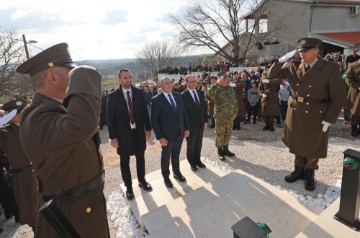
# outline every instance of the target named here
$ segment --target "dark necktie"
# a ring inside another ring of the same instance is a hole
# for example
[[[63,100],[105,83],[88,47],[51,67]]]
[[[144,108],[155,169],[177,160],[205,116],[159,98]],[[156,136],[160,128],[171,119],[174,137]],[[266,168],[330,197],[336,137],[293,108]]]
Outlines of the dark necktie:
[[[306,73],[309,69],[310,71],[311,66],[310,68],[310,65],[306,65],[305,67],[305,71]]]
[[[135,123],[134,114],[133,106],[130,95],[130,91],[125,92],[127,93],[127,100],[129,111],[130,119],[130,123],[133,124]]]
[[[174,111],[176,111],[176,107],[174,102],[171,96],[171,94],[168,94],[168,95],[170,102],[171,105]]]
[[[200,103],[199,102],[197,95],[195,91],[191,91],[193,92],[196,105],[199,106]]]

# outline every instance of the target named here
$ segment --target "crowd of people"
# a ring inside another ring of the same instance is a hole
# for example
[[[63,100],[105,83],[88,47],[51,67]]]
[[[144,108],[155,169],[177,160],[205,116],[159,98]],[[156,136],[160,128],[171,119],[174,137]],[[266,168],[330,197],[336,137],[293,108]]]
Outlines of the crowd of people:
[[[261,117],[266,131],[274,131],[274,122],[280,124],[284,121],[284,142],[294,156],[294,171],[283,179],[290,184],[300,179],[304,179],[304,188],[311,191],[315,189],[315,172],[320,158],[326,158],[329,132],[329,127],[336,122],[343,107],[353,136],[358,137],[360,132],[360,58],[355,51],[346,60],[346,70],[342,80],[342,69],[336,60],[336,54],[324,59],[319,57],[320,40],[313,38],[303,38],[298,41],[298,49],[290,52],[281,57],[273,57],[272,64],[246,70],[230,72],[225,63],[221,62],[216,76],[210,68],[201,67],[202,75],[194,76],[187,67],[184,75],[178,82],[171,78],[171,74],[159,79],[158,84],[143,84],[138,88],[134,86],[131,70],[123,68],[118,71],[119,88],[101,92],[101,76],[92,66],[76,66],[71,59],[66,42],[46,49],[17,67],[17,72],[30,75],[36,91],[30,102],[17,97],[2,105],[0,123],[0,199],[7,219],[14,215],[17,223],[29,225],[33,229],[35,237],[60,237],[64,234],[69,234],[73,237],[109,237],[105,198],[103,193],[104,173],[102,157],[99,151],[100,141],[99,130],[107,126],[111,144],[119,154],[121,174],[126,187],[125,195],[129,201],[134,199],[132,179],[129,164],[130,156],[135,156],[138,184],[145,192],[154,189],[146,179],[145,159],[146,141],[150,139],[152,130],[161,147],[161,171],[165,186],[171,190],[173,184],[170,178],[170,165],[173,178],[183,183],[187,180],[181,172],[179,157],[184,138],[187,144],[186,157],[193,172],[207,167],[200,159],[204,128],[215,128],[215,147],[220,160],[236,156],[229,148],[232,130],[241,130],[241,124],[256,124]],[[349,86],[347,100],[345,100],[345,83]]]

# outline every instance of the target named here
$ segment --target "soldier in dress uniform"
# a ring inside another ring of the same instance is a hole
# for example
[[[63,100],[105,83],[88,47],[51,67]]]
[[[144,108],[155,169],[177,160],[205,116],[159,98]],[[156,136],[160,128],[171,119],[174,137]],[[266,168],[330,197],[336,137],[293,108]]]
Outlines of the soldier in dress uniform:
[[[37,205],[40,199],[40,194],[38,193],[34,173],[32,167],[32,162],[28,159],[23,150],[20,142],[19,133],[19,125],[21,117],[20,114],[22,110],[26,107],[28,101],[22,100],[11,100],[3,105],[2,109],[9,113],[15,109],[16,113],[12,118],[10,123],[0,128],[0,150],[6,153],[8,160],[10,164],[13,184],[13,188],[19,212],[19,221],[21,225],[27,224],[35,230],[36,217]]]
[[[346,74],[346,81],[347,83],[350,87],[348,95],[347,103],[348,109],[351,113],[352,115],[351,126],[351,135],[355,137],[358,137],[360,133],[360,60],[349,64],[348,67]]]
[[[291,96],[289,100],[284,130],[283,141],[287,147],[289,147],[291,153],[295,154],[295,170],[289,175],[285,177],[285,181],[291,183],[304,178],[304,185],[306,190],[315,190],[315,185],[314,174],[318,167],[319,158],[327,158],[327,153],[329,130],[329,126],[335,123],[342,108],[345,97],[345,92],[338,65],[333,62],[328,62],[318,57],[321,40],[314,38],[303,38],[298,40],[298,49],[288,53],[279,59],[279,62],[272,65],[269,71],[270,78],[275,79],[280,79],[287,78],[291,88]],[[292,62],[285,66],[283,64],[294,56],[299,50],[302,61],[300,65],[296,62]]]
[[[225,160],[224,156],[228,156],[233,157],[235,154],[231,152],[228,148],[231,137],[233,124],[233,120],[235,119],[237,112],[237,100],[235,94],[235,92],[232,87],[228,85],[230,80],[228,76],[222,75],[218,80],[208,91],[208,96],[215,101],[214,110],[215,124],[216,122],[215,130],[216,136],[215,140],[215,144],[218,150],[218,153],[220,160]]]
[[[20,125],[20,140],[25,153],[32,163],[38,185],[38,190],[41,194],[42,199],[39,205],[45,211],[56,211],[63,216],[81,237],[109,237],[105,199],[103,194],[104,178],[103,160],[99,151],[100,139],[98,128],[101,108],[101,75],[91,66],[76,66],[71,59],[67,43],[60,43],[49,48],[32,57],[17,67],[16,71],[23,74],[29,74],[31,78],[36,91],[30,106],[23,110]],[[42,213],[38,212],[36,226],[35,237],[60,237],[53,229],[52,222]],[[46,206],[51,202],[54,206]]]
[[[239,80],[239,76],[238,72],[235,71],[233,75],[233,80],[231,84],[228,84],[234,89],[237,100],[238,109],[237,112],[236,118],[234,119],[233,126],[233,130],[239,130],[241,129],[240,122],[244,121],[246,115],[244,101],[242,96],[243,92],[244,91],[246,86],[246,82],[242,80]]]
[[[280,115],[280,109],[278,101],[278,93],[280,86],[281,79],[269,79],[264,71],[262,80],[261,81],[259,85],[259,91],[262,96],[261,99],[261,103],[262,113],[265,124],[263,130],[269,130],[273,132],[274,130],[274,125],[273,127],[274,120],[276,116]]]

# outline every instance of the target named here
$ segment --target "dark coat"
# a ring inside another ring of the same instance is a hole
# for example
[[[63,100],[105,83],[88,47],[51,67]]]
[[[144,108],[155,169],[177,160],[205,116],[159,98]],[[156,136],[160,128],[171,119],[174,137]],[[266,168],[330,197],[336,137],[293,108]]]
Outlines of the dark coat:
[[[190,133],[191,135],[191,131],[195,130],[204,129],[204,125],[207,121],[208,114],[207,113],[207,103],[205,99],[204,93],[201,91],[197,90],[197,93],[199,97],[199,101],[200,105],[198,107],[195,102],[189,90],[187,89],[182,93],[182,97],[184,105],[187,115],[189,119]]]
[[[132,100],[134,111],[134,116],[135,120],[138,143],[134,145],[133,141],[128,139],[132,137],[131,136],[130,117],[126,99],[125,98],[122,91],[121,85],[118,90],[116,90],[108,95],[107,112],[108,124],[108,128],[110,139],[118,138],[119,146],[116,152],[122,156],[127,156],[134,155],[135,151],[144,152],[146,148],[146,141],[145,130],[150,132],[151,128],[150,119],[148,114],[147,107],[144,96],[143,92],[141,90],[134,87],[131,88],[132,94]]]
[[[360,65],[360,61],[355,62],[350,64],[346,73],[346,81],[349,85],[350,87],[348,95],[348,99],[347,104],[348,108],[353,115],[360,116]]]
[[[144,96],[145,98],[146,104],[149,106],[151,106],[151,99],[158,94],[157,91],[154,90],[152,93],[150,91],[146,92]]]
[[[70,72],[69,86],[63,104],[58,101],[38,93],[34,95],[31,105],[22,112],[22,120],[20,124],[20,139],[25,153],[33,163],[33,167],[38,181],[40,193],[44,196],[56,195],[89,182],[103,173],[103,161],[99,151],[100,137],[98,132],[99,116],[101,108],[101,98],[100,85],[101,77],[96,71],[80,68]],[[75,228],[81,237],[109,237],[109,231],[107,221],[106,205],[102,186],[80,197],[56,202],[55,204]],[[35,237],[57,237],[57,236],[42,215],[38,214],[36,232]]]
[[[176,113],[173,109],[163,93],[159,94],[152,99],[151,120],[153,129],[157,140],[164,138],[169,141],[176,141],[179,136],[184,137],[184,131],[189,129],[189,125],[188,118],[186,112],[184,108],[183,102],[180,94],[172,91],[172,94],[175,99],[177,108]]]
[[[237,105],[238,105],[237,109],[237,113],[236,118],[243,119],[245,119],[246,115],[245,109],[244,98],[242,97],[243,91],[247,86],[245,81],[242,80],[235,83],[236,85],[234,88],[237,100]]]
[[[280,115],[280,108],[279,103],[278,94],[280,87],[280,80],[274,79],[275,80],[270,79],[269,81],[270,82],[265,84],[261,81],[259,85],[259,92],[262,96],[261,99],[261,103],[262,115],[265,116],[276,116]],[[263,97],[265,93],[266,97]]]
[[[319,57],[317,62],[309,71],[305,72],[305,67],[302,62],[297,68],[298,63],[292,63],[282,69],[283,63],[274,63],[271,67],[269,73],[270,78],[281,79],[287,79],[291,87],[291,94],[300,97],[318,99],[329,99],[328,103],[299,102],[291,97],[289,99],[284,131],[283,141],[289,148],[291,153],[300,156],[315,158],[325,158],[327,153],[329,129],[326,133],[322,131],[323,126],[322,121],[335,124],[343,105],[345,97],[345,92],[338,65],[332,62],[327,62]]]
[[[40,195],[37,190],[37,184],[36,186],[35,176],[31,168],[30,171],[26,171],[12,174],[13,182],[13,188],[16,200],[19,210],[19,220],[21,225],[27,224],[31,226],[35,225],[36,219],[37,206],[40,199]],[[27,167],[31,167],[32,162],[27,158],[23,150],[20,142],[19,133],[19,126],[11,122],[9,125],[0,128],[0,151],[6,153],[8,159],[12,170],[15,170]]]

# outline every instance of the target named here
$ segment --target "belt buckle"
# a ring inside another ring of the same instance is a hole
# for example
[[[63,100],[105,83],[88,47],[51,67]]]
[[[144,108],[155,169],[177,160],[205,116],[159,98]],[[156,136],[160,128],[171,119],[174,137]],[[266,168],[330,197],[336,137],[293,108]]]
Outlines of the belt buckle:
[[[304,102],[304,98],[302,97],[298,97],[297,100],[298,102],[303,103]]]

